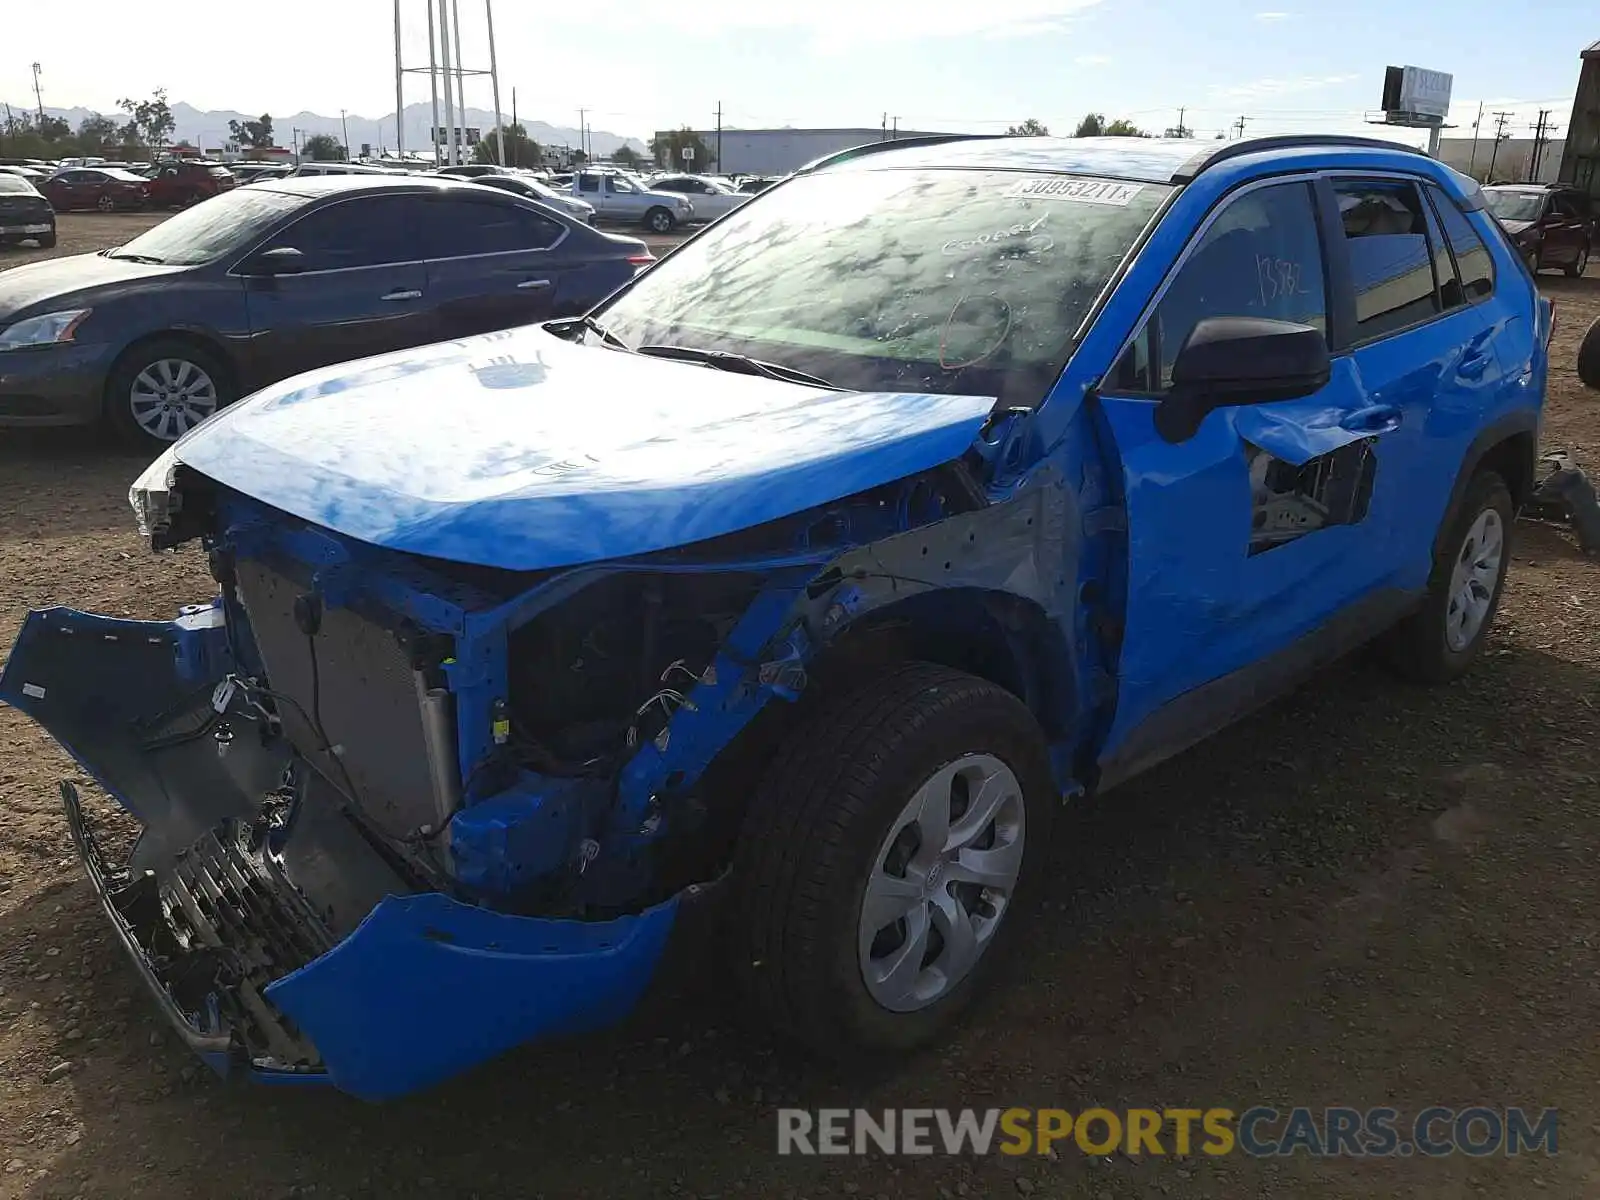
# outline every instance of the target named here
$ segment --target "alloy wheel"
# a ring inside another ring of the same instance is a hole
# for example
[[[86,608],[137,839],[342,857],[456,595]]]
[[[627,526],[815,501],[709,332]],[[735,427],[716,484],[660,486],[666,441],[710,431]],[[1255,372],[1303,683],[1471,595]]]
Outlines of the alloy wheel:
[[[1460,653],[1470,645],[1481,629],[1493,605],[1505,546],[1505,529],[1499,512],[1488,507],[1480,513],[1467,533],[1453,569],[1446,612],[1446,643],[1452,652]]]
[[[132,417],[137,426],[150,436],[161,441],[174,441],[217,410],[219,399],[218,389],[211,376],[197,364],[186,359],[162,358],[149,363],[134,379],[128,399]]]
[[[966,977],[992,942],[1009,907],[1021,871],[1025,837],[1025,808],[1021,785],[1011,768],[991,754],[968,754],[940,768],[919,787],[896,818],[873,860],[859,917],[858,958],[867,991],[880,1006],[894,1012],[915,1012],[938,1002]]]

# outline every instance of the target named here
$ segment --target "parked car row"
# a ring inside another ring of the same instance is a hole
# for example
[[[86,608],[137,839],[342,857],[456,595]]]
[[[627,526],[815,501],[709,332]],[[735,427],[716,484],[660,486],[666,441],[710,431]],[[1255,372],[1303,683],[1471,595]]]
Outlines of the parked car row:
[[[279,379],[325,364],[585,312],[654,259],[640,239],[601,232],[583,220],[511,191],[438,176],[357,176],[265,180],[223,191],[109,251],[30,263],[0,273],[0,427],[107,424],[134,444],[157,446],[172,442],[228,402]],[[18,209],[2,227],[31,230],[46,219]]]

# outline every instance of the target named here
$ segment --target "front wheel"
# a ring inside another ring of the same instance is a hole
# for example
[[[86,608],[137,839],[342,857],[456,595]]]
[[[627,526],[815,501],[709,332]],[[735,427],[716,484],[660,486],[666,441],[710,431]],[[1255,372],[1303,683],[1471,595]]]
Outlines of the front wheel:
[[[1566,275],[1575,278],[1583,276],[1587,268],[1590,255],[1590,246],[1586,243],[1580,250],[1573,263],[1564,268]]]
[[[1389,664],[1403,677],[1422,683],[1446,682],[1463,674],[1479,656],[1498,607],[1510,561],[1510,540],[1514,515],[1512,498],[1504,480],[1494,471],[1482,470],[1472,478],[1438,546],[1424,602],[1418,610],[1387,633],[1381,645]]]
[[[96,208],[103,213],[109,213],[115,210],[115,201],[113,197],[108,194],[102,194],[96,201]]]
[[[107,386],[107,418],[122,441],[140,450],[162,450],[232,400],[227,367],[212,353],[181,339],[159,339],[144,344],[125,354],[112,371]]]
[[[1042,878],[1054,803],[1054,784],[1042,734],[1028,709],[1008,691],[979,678],[933,664],[911,663],[836,699],[790,734],[756,792],[734,857],[735,968],[751,1000],[769,1024],[823,1055],[838,1058],[905,1052],[932,1041],[965,1009],[1020,932]]]
[[[671,212],[665,208],[657,207],[651,209],[646,215],[644,223],[647,228],[656,233],[663,234],[671,232],[675,226],[676,222],[675,218]]]

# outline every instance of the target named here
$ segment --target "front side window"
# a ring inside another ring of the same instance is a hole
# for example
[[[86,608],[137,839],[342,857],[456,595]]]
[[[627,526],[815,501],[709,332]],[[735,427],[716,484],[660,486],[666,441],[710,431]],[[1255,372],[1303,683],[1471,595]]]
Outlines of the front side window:
[[[1392,333],[1433,317],[1441,311],[1428,236],[1428,226],[1419,190],[1412,183],[1391,182],[1336,181],[1334,185],[1355,294],[1356,339],[1364,341]]]
[[[578,178],[579,190],[583,192],[598,192],[599,188],[599,178],[595,176],[585,175],[580,175]]]
[[[112,258],[135,257],[167,264],[191,266],[213,261],[229,254],[242,252],[276,223],[308,203],[306,197],[264,189],[234,189],[174,215],[109,254]]]
[[[1000,170],[852,168],[797,177],[758,201],[746,204],[639,279],[596,317],[629,346],[659,344],[736,353],[774,361],[851,389],[995,395],[1016,404],[1041,401],[1074,347],[1073,338],[1095,299],[1173,189],[1162,185]]]
[[[1543,214],[1546,197],[1543,192],[1490,188],[1483,191],[1484,203],[1491,213],[1502,222],[1525,223],[1536,221]]]
[[[416,261],[422,257],[415,243],[412,215],[415,200],[405,196],[370,196],[334,203],[309,213],[275,236],[263,250],[292,246],[304,255],[304,272],[347,270]],[[210,207],[214,200],[192,211]]]
[[[1113,371],[1110,383],[1120,390],[1159,394],[1171,386],[1174,361],[1198,323],[1216,317],[1252,317],[1308,324],[1326,332],[1326,301],[1323,262],[1309,183],[1297,182],[1266,186],[1245,193],[1228,202],[1194,245],[1155,309]]]

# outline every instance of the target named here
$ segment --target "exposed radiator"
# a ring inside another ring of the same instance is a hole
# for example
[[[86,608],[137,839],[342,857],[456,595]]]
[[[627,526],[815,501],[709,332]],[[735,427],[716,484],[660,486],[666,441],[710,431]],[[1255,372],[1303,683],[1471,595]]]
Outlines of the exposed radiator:
[[[313,691],[311,646],[294,621],[294,600],[305,588],[257,561],[246,560],[237,565],[237,587],[267,673],[268,686],[295,702],[276,704],[287,734],[300,754],[341,790],[351,786],[365,817],[393,838],[406,839],[438,818],[431,779],[423,715],[410,662],[392,632],[343,607],[327,609],[315,640],[319,698]],[[321,725],[344,767],[333,761],[311,725],[311,715],[320,712]]]

